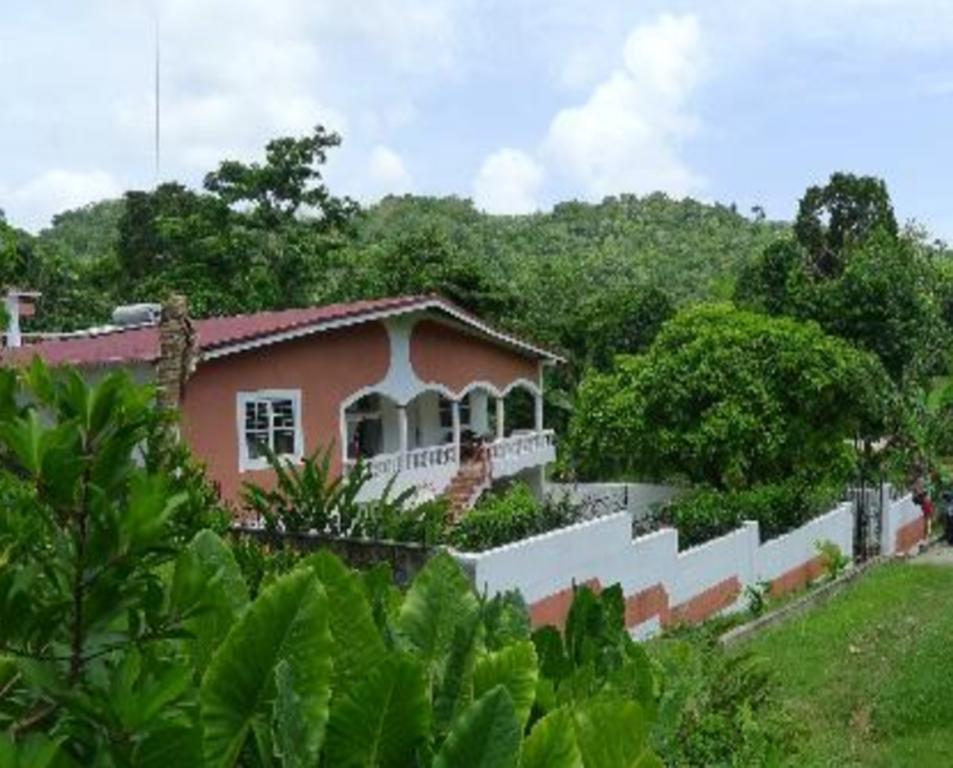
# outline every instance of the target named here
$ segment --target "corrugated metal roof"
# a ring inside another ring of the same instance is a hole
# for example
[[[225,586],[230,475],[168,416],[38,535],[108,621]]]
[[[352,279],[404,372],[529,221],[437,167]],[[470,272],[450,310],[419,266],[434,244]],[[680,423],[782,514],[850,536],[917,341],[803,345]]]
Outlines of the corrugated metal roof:
[[[494,330],[477,318],[443,298],[432,296],[405,296],[234,316],[209,318],[194,321],[200,354],[227,354],[230,348],[267,340],[272,337],[318,332],[329,326],[362,321],[418,309],[435,309],[442,310],[501,342],[518,348],[534,356],[558,360],[557,356],[523,341]],[[37,356],[52,365],[103,366],[134,363],[151,363],[159,358],[159,335],[157,326],[102,331],[93,335],[55,339],[4,351],[2,361],[13,364],[27,362]]]

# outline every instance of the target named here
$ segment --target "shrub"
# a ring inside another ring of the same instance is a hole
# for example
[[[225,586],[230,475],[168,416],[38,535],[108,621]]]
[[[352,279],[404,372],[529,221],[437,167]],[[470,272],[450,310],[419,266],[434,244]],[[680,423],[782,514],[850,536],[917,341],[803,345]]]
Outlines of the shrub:
[[[788,482],[756,486],[747,490],[728,492],[702,487],[677,498],[662,510],[662,521],[678,529],[681,549],[694,546],[732,531],[748,520],[758,521],[762,541],[774,538],[829,510],[837,495],[829,486],[814,487],[808,480],[795,479]]]
[[[850,559],[842,553],[841,549],[835,542],[828,540],[815,542],[815,546],[821,557],[825,571],[831,580],[836,579],[850,564]]]
[[[669,639],[649,644],[648,648],[657,666],[660,690],[658,713],[652,735],[653,745],[667,766],[767,766],[780,765],[784,756],[791,754],[796,733],[791,720],[778,700],[772,671],[764,661],[746,652],[729,654],[719,646],[714,636],[695,631],[685,639]]]
[[[304,458],[299,467],[272,455],[267,456],[277,478],[274,488],[266,489],[253,483],[246,483],[243,495],[246,508],[256,514],[268,531],[306,532],[313,531],[337,537],[351,537],[435,544],[441,539],[448,512],[448,505],[443,499],[438,499],[416,506],[412,504],[413,489],[393,494],[393,479],[385,487],[380,497],[359,503],[358,496],[371,478],[367,465],[360,462],[347,473],[335,476],[331,469],[332,448],[328,447]]]
[[[474,552],[489,549],[572,524],[580,519],[580,510],[567,499],[539,501],[525,483],[518,482],[501,491],[493,492],[485,497],[450,530],[448,537],[450,543],[459,549]]]

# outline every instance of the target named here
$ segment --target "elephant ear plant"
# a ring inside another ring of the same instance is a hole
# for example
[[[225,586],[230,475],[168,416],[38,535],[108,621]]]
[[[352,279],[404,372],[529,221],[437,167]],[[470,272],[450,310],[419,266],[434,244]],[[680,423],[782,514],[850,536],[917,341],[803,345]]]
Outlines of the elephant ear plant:
[[[0,373],[0,766],[410,766],[508,768],[642,768],[662,765],[648,744],[654,708],[651,667],[621,629],[620,601],[580,591],[565,633],[553,630],[531,635],[525,607],[516,595],[481,601],[456,563],[445,553],[432,558],[402,595],[383,579],[379,568],[360,575],[326,552],[304,558],[251,598],[230,546],[211,530],[201,530],[184,543],[176,518],[184,495],[173,491],[178,480],[144,455],[153,418],[152,393],[115,374],[90,387],[74,372],[51,373],[38,365],[21,374]]]

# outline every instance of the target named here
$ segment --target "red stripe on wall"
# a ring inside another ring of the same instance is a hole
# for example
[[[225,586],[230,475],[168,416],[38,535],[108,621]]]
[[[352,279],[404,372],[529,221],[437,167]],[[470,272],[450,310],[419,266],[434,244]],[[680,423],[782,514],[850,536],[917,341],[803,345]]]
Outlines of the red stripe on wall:
[[[571,586],[532,604],[529,609],[532,626],[536,628],[548,625],[556,626],[560,629],[564,627],[573,598],[574,588]],[[598,579],[590,579],[583,584],[598,593],[601,589],[601,585]]]

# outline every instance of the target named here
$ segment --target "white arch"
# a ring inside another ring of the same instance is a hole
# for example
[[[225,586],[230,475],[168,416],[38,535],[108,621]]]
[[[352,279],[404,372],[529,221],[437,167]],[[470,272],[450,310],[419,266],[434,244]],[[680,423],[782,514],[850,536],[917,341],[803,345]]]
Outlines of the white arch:
[[[537,383],[525,378],[520,378],[513,381],[504,389],[502,393],[504,397],[518,387],[526,389],[535,396],[540,396],[543,392]]]
[[[503,396],[503,393],[491,382],[484,380],[480,380],[469,383],[454,396],[457,399],[461,399],[474,390],[481,389],[488,391],[493,396],[498,398]]]

